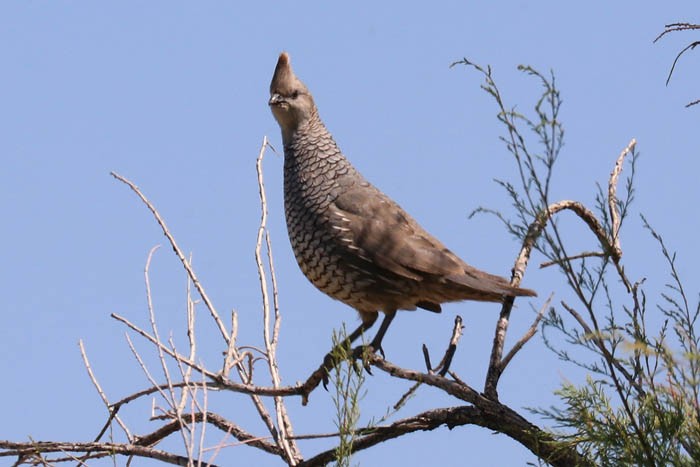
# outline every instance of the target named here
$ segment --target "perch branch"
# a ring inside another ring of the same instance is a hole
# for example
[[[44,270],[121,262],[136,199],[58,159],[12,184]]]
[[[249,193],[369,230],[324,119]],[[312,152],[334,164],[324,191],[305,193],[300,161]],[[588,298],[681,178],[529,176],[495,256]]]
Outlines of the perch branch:
[[[423,373],[401,368],[385,360],[379,355],[373,354],[368,356],[368,363],[395,377],[423,383],[439,388],[452,395],[474,405],[470,406],[431,410],[410,418],[397,421],[387,427],[373,427],[373,431],[367,435],[356,438],[353,443],[353,452],[368,448],[384,441],[398,437],[408,433],[420,430],[431,430],[443,425],[449,428],[462,425],[473,424],[491,429],[506,434],[552,465],[559,467],[575,465],[582,466],[592,466],[572,446],[557,442],[553,436],[541,430],[507,406],[483,396],[469,386],[445,378],[437,374]],[[327,464],[335,459],[335,448],[323,452],[301,463],[299,467],[319,466]]]

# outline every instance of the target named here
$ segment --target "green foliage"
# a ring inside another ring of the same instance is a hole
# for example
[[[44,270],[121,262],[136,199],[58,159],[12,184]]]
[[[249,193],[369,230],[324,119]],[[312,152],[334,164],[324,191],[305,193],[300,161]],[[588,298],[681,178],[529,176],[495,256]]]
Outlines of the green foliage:
[[[547,260],[542,266],[556,266],[564,277],[568,291],[561,290],[559,305],[551,308],[542,325],[545,343],[562,361],[582,367],[587,374],[586,382],[578,386],[566,381],[557,392],[562,404],[552,408],[531,410],[555,422],[558,439],[575,447],[594,465],[697,465],[700,458],[700,358],[697,328],[700,305],[691,306],[676,268],[676,255],[669,252],[661,236],[642,218],[641,228],[651,233],[668,265],[670,280],[655,306],[665,318],[660,326],[649,323],[648,302],[643,280],[631,281],[624,269],[620,244],[621,228],[630,214],[635,192],[635,178],[638,156],[634,139],[620,156],[606,188],[598,184],[594,209],[589,209],[580,203],[550,199],[555,164],[562,154],[564,130],[558,115],[562,101],[553,75],[546,76],[527,66],[520,66],[520,70],[537,79],[543,89],[530,117],[506,106],[491,71],[465,59],[457,63],[473,67],[485,78],[482,87],[496,102],[499,120],[507,130],[502,138],[517,167],[516,181],[498,180],[515,208],[514,219],[487,207],[474,211],[493,214],[501,220],[509,232],[542,254]],[[574,230],[563,230],[555,214],[565,209],[573,211],[600,251],[575,252],[585,237]],[[617,177],[624,165],[627,175],[619,194]],[[642,262],[648,258],[630,258]]]
[[[347,346],[339,344],[345,341],[347,335],[345,326],[338,332],[334,331],[333,336],[334,351],[333,355],[335,364],[334,369],[329,378],[334,387],[333,400],[336,411],[336,425],[339,435],[339,441],[336,451],[336,466],[341,467],[349,467],[351,462],[353,444],[357,436],[357,428],[360,416],[360,402],[364,394],[362,387],[365,381],[365,377],[362,367],[354,360],[351,349]]]
[[[666,317],[659,329],[653,333],[649,321],[649,306],[642,281],[633,284],[628,293],[614,292],[610,285],[616,276],[626,283],[630,283],[622,268],[613,273],[606,269],[605,257],[597,264],[581,263],[578,276],[569,283],[580,298],[580,306],[587,311],[582,315],[562,301],[562,306],[570,316],[552,310],[543,325],[544,331],[556,331],[565,338],[565,347],[559,346],[545,333],[547,345],[564,361],[576,364],[588,371],[587,383],[578,387],[566,382],[557,393],[562,399],[563,407],[535,411],[558,423],[557,427],[572,435],[565,436],[598,466],[632,465],[696,465],[700,455],[700,383],[697,323],[700,306],[691,307],[676,268],[676,255],[669,252],[662,238],[642,216],[642,225],[657,240],[660,250],[668,265],[671,280],[662,294],[656,307]],[[628,182],[627,202],[618,204],[623,220],[633,197],[631,177]],[[609,219],[600,193],[598,210],[606,229],[610,229]]]

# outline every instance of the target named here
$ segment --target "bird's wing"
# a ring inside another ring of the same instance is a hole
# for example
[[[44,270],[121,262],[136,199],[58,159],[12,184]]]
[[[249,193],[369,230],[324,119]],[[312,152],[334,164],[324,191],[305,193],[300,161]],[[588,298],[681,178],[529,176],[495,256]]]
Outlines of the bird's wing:
[[[404,277],[420,281],[424,275],[441,276],[460,275],[464,273],[463,262],[427,232],[399,206],[385,195],[371,185],[365,185],[345,190],[334,202],[331,211],[332,223],[344,240],[347,248],[355,250],[356,254],[365,257],[377,266]]]

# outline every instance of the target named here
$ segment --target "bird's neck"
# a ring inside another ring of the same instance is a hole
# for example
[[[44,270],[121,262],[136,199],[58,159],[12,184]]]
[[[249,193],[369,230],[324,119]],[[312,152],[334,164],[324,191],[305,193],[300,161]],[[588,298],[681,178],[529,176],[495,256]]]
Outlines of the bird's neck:
[[[343,156],[332,136],[318,116],[314,115],[313,117],[303,122],[293,130],[287,133],[283,132],[283,138],[285,157],[286,163],[294,165],[304,165],[312,163],[331,163],[350,164]]]
[[[284,140],[284,179],[286,196],[296,192],[304,194],[303,198],[310,204],[306,208],[322,208],[339,193],[339,188],[345,185],[349,180],[356,181],[363,178],[344,156],[321,120],[317,118],[308,121],[304,127],[300,126],[289,138]]]

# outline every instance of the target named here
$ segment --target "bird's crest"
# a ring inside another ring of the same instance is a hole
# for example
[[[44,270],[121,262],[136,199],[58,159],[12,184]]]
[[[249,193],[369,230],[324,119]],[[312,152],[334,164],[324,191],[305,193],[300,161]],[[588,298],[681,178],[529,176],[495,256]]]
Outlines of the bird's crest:
[[[282,95],[290,95],[295,90],[307,90],[305,86],[295,75],[292,69],[289,55],[285,52],[282,52],[279,57],[270,86],[270,94],[278,93]]]

